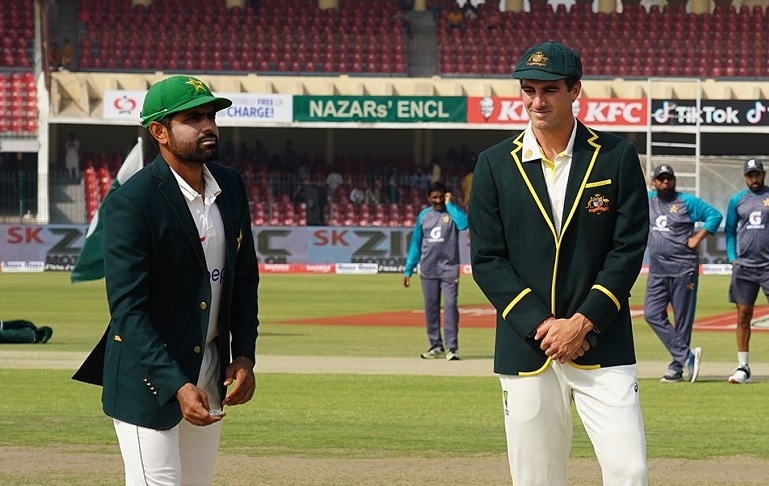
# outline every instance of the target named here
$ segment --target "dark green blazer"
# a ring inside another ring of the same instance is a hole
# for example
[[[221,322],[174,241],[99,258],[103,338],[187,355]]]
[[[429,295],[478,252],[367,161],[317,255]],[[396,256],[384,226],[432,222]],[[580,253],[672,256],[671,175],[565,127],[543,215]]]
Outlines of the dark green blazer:
[[[496,373],[515,375],[535,374],[545,369],[550,361],[531,337],[536,326],[549,316],[566,319],[578,312],[590,319],[599,330],[598,344],[573,364],[588,367],[635,364],[634,349],[628,300],[630,290],[640,271],[648,233],[648,197],[637,151],[629,141],[610,134],[596,132],[578,122],[571,166],[566,193],[561,234],[557,235],[554,229],[552,211],[540,160],[522,162],[522,135],[504,141],[480,153],[474,173],[469,218],[473,277],[496,310],[497,319],[494,368]]]
[[[104,259],[107,294],[111,319],[105,335],[73,379],[103,385],[102,404],[107,415],[129,423],[156,429],[170,429],[183,418],[174,394],[186,382],[197,383],[206,338],[212,285],[197,229],[174,175],[164,160],[158,157],[110,195],[104,202]],[[258,272],[246,190],[242,179],[234,169],[210,162],[207,166],[222,190],[216,201],[224,225],[226,252],[224,273],[214,284],[223,286],[218,321],[221,383],[231,356],[244,356],[255,361],[255,345],[257,334],[257,300]]]

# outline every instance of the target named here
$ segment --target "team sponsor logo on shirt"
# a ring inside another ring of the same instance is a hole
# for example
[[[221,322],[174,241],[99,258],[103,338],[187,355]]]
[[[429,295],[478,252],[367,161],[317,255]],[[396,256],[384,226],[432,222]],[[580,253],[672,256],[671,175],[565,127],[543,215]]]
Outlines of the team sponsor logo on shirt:
[[[224,279],[225,270],[224,268],[220,269],[216,269],[211,270],[210,275],[212,283],[215,283],[222,284]]]
[[[586,208],[589,213],[596,213],[598,214],[609,211],[609,199],[602,195],[597,193],[590,197],[587,204]]]
[[[762,211],[754,211],[749,214],[748,220],[748,224],[746,225],[746,229],[764,229],[765,225],[762,222]]]
[[[667,227],[667,216],[665,215],[661,215],[657,217],[655,221],[655,225],[652,229],[653,231],[668,232],[671,230]]]
[[[429,235],[428,241],[433,243],[445,241],[442,235],[442,230],[440,226],[435,226],[430,230]]]

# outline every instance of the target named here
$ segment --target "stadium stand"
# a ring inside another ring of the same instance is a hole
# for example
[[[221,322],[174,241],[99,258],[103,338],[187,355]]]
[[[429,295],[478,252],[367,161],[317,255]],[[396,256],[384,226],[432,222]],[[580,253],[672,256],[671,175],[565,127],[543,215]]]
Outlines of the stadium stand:
[[[317,0],[261,1],[258,7],[247,6],[226,8],[224,1],[208,1],[201,4],[202,12],[195,10],[196,22],[185,22],[191,13],[187,2],[180,0],[157,0],[149,6],[132,4],[131,0],[79,0],[80,68],[86,70],[220,72],[242,73],[246,72],[275,73],[296,75],[319,73],[325,74],[350,73],[384,76],[404,76],[407,66],[403,31],[396,15],[398,9],[395,2],[384,0],[355,0],[343,2],[339,10],[319,8]],[[179,18],[182,22],[164,23],[166,18]],[[200,49],[200,45],[217,46],[217,49]],[[210,29],[199,30],[200,25],[210,26]]]
[[[0,116],[0,133],[9,133],[15,136],[35,136],[37,132],[37,92],[34,75],[32,69],[34,53],[34,5],[30,2],[20,2],[4,1],[2,6],[3,13],[0,17],[0,32],[2,32],[2,56],[0,56],[0,110],[10,116]]]
[[[587,59],[600,59],[586,66],[585,76],[637,77],[666,76],[766,77],[769,73],[766,60],[767,29],[763,28],[765,17],[762,7],[751,9],[744,7],[740,10],[719,3],[712,16],[687,13],[683,3],[671,3],[661,11],[654,7],[648,12],[636,2],[626,2],[622,13],[593,13],[589,3],[577,3],[570,13],[563,7],[554,12],[542,2],[532,2],[532,12],[493,14],[501,17],[500,28],[488,29],[483,20],[497,6],[490,3],[478,5],[479,19],[465,22],[463,30],[449,28],[446,10],[437,21],[440,73],[446,75],[477,76],[496,76],[509,74],[515,61],[530,44],[530,25],[536,25],[539,37],[563,42],[574,47]]]
[[[397,0],[352,0],[341,2],[340,9],[319,9],[317,0],[279,0],[259,2],[258,6],[227,8],[224,1],[204,1],[197,22],[185,22],[191,12],[183,0],[155,0],[149,7],[129,0],[79,0],[79,67],[83,70],[131,71],[248,72],[305,75],[347,73],[357,75],[404,76],[408,74],[408,39],[402,28]],[[719,4],[712,15],[687,14],[683,3],[671,3],[661,11],[654,7],[648,12],[636,2],[625,2],[623,13],[593,13],[590,2],[579,2],[568,12],[562,3],[554,12],[543,2],[532,2],[531,12],[499,12],[494,1],[478,5],[478,19],[465,21],[462,30],[448,27],[449,0],[441,1],[440,14],[435,23],[437,74],[453,76],[506,76],[511,72],[513,62],[530,43],[530,25],[537,25],[538,36],[569,43],[589,58],[600,58],[603,62],[590,64],[584,75],[624,77],[657,76],[697,76],[758,77],[769,75],[764,55],[767,38],[762,7],[740,10]],[[4,59],[21,50],[26,63],[30,58],[23,34],[14,47],[4,47]],[[164,18],[178,18],[183,21],[157,28]],[[657,56],[661,52],[672,53],[676,62]],[[218,46],[214,49],[199,49],[200,45]],[[198,30],[202,23],[211,29]]]

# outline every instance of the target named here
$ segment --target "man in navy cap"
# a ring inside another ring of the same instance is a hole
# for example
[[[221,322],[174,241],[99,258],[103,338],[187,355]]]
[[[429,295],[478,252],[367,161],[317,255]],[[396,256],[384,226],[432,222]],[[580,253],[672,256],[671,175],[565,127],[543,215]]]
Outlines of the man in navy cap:
[[[743,168],[744,178],[747,188],[734,195],[729,202],[726,215],[725,230],[727,257],[732,266],[732,274],[729,292],[729,300],[737,305],[737,328],[736,332],[738,365],[734,372],[728,379],[731,384],[748,384],[752,378],[749,363],[749,343],[751,335],[751,322],[759,288],[769,298],[769,222],[769,189],[765,184],[765,170],[761,160],[751,158],[745,162]]]
[[[698,247],[701,241],[718,230],[722,217],[719,211],[696,196],[676,191],[676,179],[673,168],[668,164],[662,164],[654,169],[651,182],[654,190],[649,192],[650,229],[648,242],[649,270],[644,301],[644,317],[673,358],[661,380],[664,384],[683,381],[685,370],[687,380],[694,383],[699,375],[702,347],[690,347],[697,298],[699,267]],[[671,324],[668,314],[668,305],[673,309],[675,325]],[[701,228],[694,228],[697,222],[705,223]]]
[[[509,462],[514,485],[566,486],[572,436],[571,403],[575,403],[600,462],[604,484],[646,485],[647,475],[644,426],[638,396],[637,373],[628,296],[641,268],[648,232],[648,204],[647,193],[637,151],[629,141],[610,134],[595,131],[575,119],[571,107],[581,92],[582,62],[573,49],[555,42],[546,42],[529,48],[518,61],[513,77],[520,82],[521,94],[530,122],[522,133],[480,153],[474,173],[469,221],[473,277],[496,310],[497,319],[494,370],[500,377]]]
[[[169,484],[211,485],[225,407],[247,403],[255,392],[255,343],[257,335],[257,267],[246,189],[237,171],[216,163],[219,153],[219,135],[215,113],[232,105],[230,100],[214,96],[204,82],[191,76],[172,76],[153,85],[146,94],[140,118],[160,153],[157,158],[110,195],[104,202],[104,265],[110,321],[105,335],[74,378],[103,386],[102,396],[103,410],[113,420],[125,466],[126,484]]]

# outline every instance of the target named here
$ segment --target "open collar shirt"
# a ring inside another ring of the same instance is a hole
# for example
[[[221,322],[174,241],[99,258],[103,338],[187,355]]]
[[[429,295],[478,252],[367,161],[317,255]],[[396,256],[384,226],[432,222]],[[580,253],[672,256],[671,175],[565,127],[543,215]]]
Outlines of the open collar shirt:
[[[558,154],[553,161],[546,158],[533,132],[530,123],[526,128],[523,139],[523,163],[540,161],[544,176],[553,213],[553,220],[556,231],[560,234],[562,223],[566,189],[572,162],[574,142],[576,135],[577,124],[575,119],[571,135],[565,150]]]

